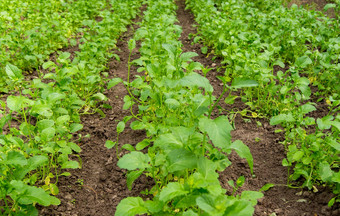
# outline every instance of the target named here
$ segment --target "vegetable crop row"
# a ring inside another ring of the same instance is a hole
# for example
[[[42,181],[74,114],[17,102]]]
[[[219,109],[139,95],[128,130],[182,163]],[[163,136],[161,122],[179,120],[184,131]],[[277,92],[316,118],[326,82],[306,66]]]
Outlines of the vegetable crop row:
[[[0,139],[0,205],[0,214],[7,215],[38,215],[36,204],[44,206],[57,205],[61,202],[53,195],[57,195],[59,191],[57,185],[59,176],[69,176],[70,172],[65,172],[64,169],[81,168],[81,159],[72,161],[70,156],[78,153],[82,150],[79,145],[74,142],[73,134],[82,129],[82,125],[80,121],[80,114],[87,113],[91,110],[99,111],[95,106],[99,100],[106,100],[105,96],[101,93],[105,82],[105,65],[109,59],[115,55],[111,50],[115,48],[116,40],[125,30],[127,26],[138,13],[142,1],[125,1],[119,0],[92,2],[80,0],[59,5],[61,10],[66,10],[65,15],[69,21],[80,14],[71,16],[66,9],[79,7],[78,12],[89,12],[83,18],[81,28],[76,30],[83,33],[83,37],[79,39],[79,47],[80,51],[75,53],[72,61],[70,52],[60,52],[55,62],[47,61],[41,67],[45,70],[37,71],[40,77],[28,82],[22,72],[26,67],[18,60],[18,67],[8,62],[6,58],[0,59],[5,65],[5,76],[1,77],[6,81],[9,94],[5,102],[1,100]],[[58,30],[55,36],[51,33],[45,36],[47,40],[53,40],[59,35]],[[103,9],[95,13],[103,19],[99,22],[96,21],[92,10]],[[37,53],[46,55],[51,52],[50,49],[47,53],[36,50]],[[37,4],[43,8],[42,2],[36,2],[33,6]],[[12,29],[12,32],[20,32],[20,29]],[[23,27],[32,28],[24,22]],[[37,43],[45,43],[39,39]],[[21,59],[20,52],[17,59]],[[48,8],[51,2],[46,3]],[[64,21],[61,19],[54,22]]]
[[[144,200],[140,197],[129,197],[121,201],[117,207],[116,214],[125,216],[141,214],[156,215],[226,215],[252,215],[258,198],[263,196],[262,192],[244,191],[239,195],[234,194],[244,181],[244,177],[240,177],[236,183],[229,182],[235,188],[232,195],[226,195],[226,190],[222,188],[218,179],[219,175],[216,171],[224,171],[231,163],[227,157],[234,149],[241,157],[247,160],[253,174],[253,161],[249,148],[239,140],[232,142],[230,133],[232,129],[227,116],[223,116],[213,119],[210,115],[223,95],[216,99],[212,94],[213,88],[205,77],[195,71],[202,71],[205,75],[207,71],[200,62],[195,62],[191,58],[198,55],[193,52],[182,52],[182,45],[179,40],[182,28],[176,24],[176,6],[173,0],[148,0],[144,18],[134,36],[128,43],[130,52],[136,48],[136,40],[142,44],[139,50],[141,57],[129,63],[129,72],[131,64],[139,65],[138,72],[145,74],[136,76],[134,80],[123,81],[118,78],[112,79],[110,87],[123,82],[129,93],[124,98],[125,103],[123,108],[131,111],[131,115],[125,117],[117,126],[118,136],[125,128],[127,122],[132,119],[130,126],[133,130],[145,130],[148,137],[134,146],[125,143],[122,148],[131,151],[119,159],[118,166],[127,170],[127,187],[132,190],[134,181],[142,175],[154,179],[154,185],[152,189],[143,192],[154,197],[150,200]],[[223,94],[242,87],[249,87],[257,84],[253,81],[237,79],[229,87],[225,82]],[[114,141],[107,141],[106,145],[109,149],[115,147],[119,158],[118,139]],[[138,113],[134,113],[134,107],[138,109]]]
[[[5,0],[0,2],[1,13],[0,14],[0,34],[1,38],[0,43],[0,73],[5,75],[5,67],[7,63],[11,63],[25,71],[31,72],[38,68],[45,60],[49,58],[51,54],[57,50],[65,47],[77,45],[77,41],[82,35],[82,26],[84,20],[94,20],[106,6],[104,2],[88,1],[72,1],[66,2],[53,0],[46,4],[46,2],[36,0],[28,2],[17,0]],[[1,82],[1,91],[9,91],[6,87],[6,82]],[[3,78],[1,81],[5,81]]]
[[[280,1],[218,1],[187,0],[187,5],[195,15],[198,25],[199,33],[194,40],[202,42],[211,48],[215,54],[222,57],[225,65],[225,79],[244,77],[256,80],[260,86],[251,89],[247,89],[241,92],[241,97],[251,109],[272,117],[270,121],[272,125],[281,124],[285,129],[286,139],[283,143],[287,151],[287,159],[283,160],[282,164],[289,167],[289,177],[287,184],[292,187],[306,187],[315,191],[318,185],[327,185],[331,187],[335,195],[329,202],[330,206],[339,201],[340,187],[340,159],[339,155],[340,147],[340,117],[339,112],[340,94],[340,32],[339,19],[331,19],[325,16],[320,12],[306,10],[293,5],[290,9],[283,7]],[[319,90],[313,94],[321,98],[317,101],[324,100],[328,105],[329,112],[322,118],[317,118],[310,117],[310,113],[316,110],[316,103],[311,102],[311,85],[316,86]],[[338,4],[327,4],[324,9],[334,8],[338,11]],[[235,100],[235,96],[226,99],[226,103],[231,103]],[[296,180],[303,179],[303,184],[299,186]],[[206,52],[207,46],[201,51]]]

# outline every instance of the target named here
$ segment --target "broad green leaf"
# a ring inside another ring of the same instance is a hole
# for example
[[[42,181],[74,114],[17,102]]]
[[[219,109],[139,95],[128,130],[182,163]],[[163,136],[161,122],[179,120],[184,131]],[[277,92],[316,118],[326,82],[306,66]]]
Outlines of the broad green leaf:
[[[331,8],[336,8],[336,4],[331,4],[329,3],[325,5],[323,9],[325,11],[326,11]]]
[[[202,54],[207,54],[208,50],[208,47],[204,46],[205,47],[201,47],[201,50]]]
[[[177,139],[181,141],[183,143],[189,142],[188,141],[190,136],[192,138],[191,136],[194,135],[195,130],[193,129],[195,128],[191,128],[180,126],[179,127],[175,127],[171,128],[172,133],[176,138]]]
[[[95,111],[100,114],[101,118],[105,118],[106,116],[106,115],[101,109],[97,108],[96,107]]]
[[[52,127],[48,127],[50,128],[43,129],[41,132],[41,136],[42,140],[47,141],[49,141],[53,139],[55,135],[55,129]]]
[[[142,130],[146,128],[147,126],[147,125],[140,121],[137,120],[132,122],[131,123],[130,125],[131,129],[136,130]]]
[[[185,196],[181,197],[181,198],[176,200],[176,204],[175,208],[178,209],[186,209],[190,208],[194,206],[196,206],[196,200],[199,196],[200,195],[192,194],[188,194]]]
[[[286,158],[285,157],[282,161],[282,166],[289,166],[289,164]]]
[[[41,131],[47,128],[53,127],[54,125],[54,121],[52,120],[45,119],[38,121],[36,125],[36,127],[37,127],[39,131]]]
[[[162,47],[166,50],[167,50],[170,55],[171,58],[174,58],[176,54],[177,48],[176,46],[169,44],[162,44]]]
[[[118,134],[124,131],[125,127],[125,123],[122,121],[117,124],[117,128],[116,129]]]
[[[154,145],[162,149],[174,149],[183,147],[184,144],[173,135],[175,134],[170,134],[171,133],[167,134],[163,134],[161,135],[155,140]]]
[[[334,148],[335,149],[340,152],[340,145],[336,140],[332,139],[328,140],[327,139],[327,144]]]
[[[1,117],[0,118],[0,133],[4,132],[3,131],[3,127],[11,120],[12,116],[11,114],[6,114],[8,115],[5,115]],[[27,126],[27,124],[24,124],[23,127]],[[24,130],[23,133],[25,133]],[[0,101],[1,103],[1,99]]]
[[[63,176],[67,176],[65,177],[71,176],[71,173],[68,172],[64,172],[59,175]]]
[[[308,99],[309,98],[311,94],[311,90],[309,86],[308,86],[310,82],[308,78],[304,77],[299,77],[296,81],[296,83],[298,87],[298,88],[301,92],[303,97],[306,99]]]
[[[339,130],[340,132],[340,122],[336,120],[333,121],[329,123],[334,127],[338,129],[336,130]]]
[[[50,190],[52,195],[58,195],[59,193],[59,189],[56,185],[51,183],[50,185],[49,183]]]
[[[252,87],[258,86],[258,83],[254,80],[247,79],[241,78],[235,78],[232,82],[231,87],[235,88],[239,88]]]
[[[25,97],[21,96],[8,96],[7,99],[7,106],[10,110],[14,111],[18,111],[17,112],[24,107]]]
[[[36,114],[47,117],[51,117],[53,114],[53,113],[49,106],[48,105],[40,104],[38,105],[33,106],[31,112],[34,114]]]
[[[235,96],[231,95],[227,97],[226,97],[224,101],[225,101],[226,104],[234,104],[236,98],[238,98],[238,96]]]
[[[48,157],[47,156],[37,155],[32,157],[31,156],[28,160],[28,164],[30,172],[32,170],[34,170],[38,168],[38,167],[46,165],[48,161]]]
[[[23,78],[22,71],[17,67],[16,66],[9,63],[7,64],[6,65],[5,70],[8,77],[12,80],[19,79]]]
[[[186,68],[188,72],[191,72],[195,70],[202,70],[204,67],[201,63],[197,62],[193,62],[195,61],[191,62],[190,63]]]
[[[202,195],[196,199],[196,204],[197,202],[198,207],[206,212],[210,215],[218,216],[222,216],[226,207],[226,201],[227,203],[226,196],[221,195],[219,196],[207,195],[209,194],[205,195]]]
[[[332,207],[334,204],[336,200],[336,197],[333,197],[328,203],[328,207]]]
[[[135,151],[135,148],[130,144],[125,144],[120,148],[125,149],[132,152],[133,151]]]
[[[63,163],[61,168],[64,169],[76,169],[80,168],[80,166],[78,162],[76,161],[67,161]]]
[[[180,103],[175,99],[167,99],[166,101],[165,99],[165,104],[171,109],[177,109],[180,105]]]
[[[217,165],[212,161],[207,158],[202,156],[202,157],[199,158],[197,165],[198,166],[197,171],[202,174],[202,176],[206,178],[211,177],[217,177],[218,179],[218,174],[215,172]]]
[[[183,185],[178,182],[170,182],[168,185],[161,190],[159,199],[161,200],[159,201],[167,202],[171,200],[176,197],[184,195],[189,193],[189,191],[187,191],[184,189],[184,185]]]
[[[232,205],[227,207],[223,216],[249,216],[253,215],[254,211],[254,209],[251,204],[251,202],[242,200],[236,200]]]
[[[304,56],[297,58],[295,62],[295,64],[297,67],[304,68],[311,64],[312,64],[312,60],[307,56]]]
[[[144,202],[144,204],[151,216],[152,215],[154,214],[152,213],[157,213],[161,212],[164,207],[166,204],[158,199],[153,199],[155,200],[148,200]]]
[[[277,65],[281,67],[281,68],[285,68],[285,64],[280,60],[276,60],[278,61],[275,61],[273,65]]]
[[[264,185],[259,191],[259,192],[266,191],[275,186],[275,184],[268,183]]]
[[[50,94],[47,96],[47,98],[49,102],[49,103],[53,103],[59,100],[65,99],[65,94],[63,94],[56,92],[54,92]]]
[[[132,105],[133,103],[131,99],[128,95],[125,95],[123,101],[124,99],[124,103],[123,108],[125,110],[129,109]]]
[[[128,48],[130,51],[136,48],[136,41],[134,39],[130,39],[128,42]]]
[[[83,129],[83,125],[78,123],[72,123],[70,126],[70,133],[74,133],[82,129]]]
[[[26,136],[29,136],[31,132],[31,127],[32,129],[31,125],[25,122],[23,122],[19,127],[21,133]]]
[[[340,184],[340,172],[334,172],[334,174],[332,178],[332,181]]]
[[[255,191],[243,191],[241,194],[241,199],[248,200],[250,201],[253,206],[255,206],[257,204],[257,200],[263,197],[264,196],[263,193]]]
[[[180,80],[180,84],[185,87],[201,87],[205,89],[205,91],[212,93],[213,92],[213,88],[209,82],[210,81],[206,78],[198,74],[199,73],[192,72],[185,76]]]
[[[56,121],[56,125],[63,125],[67,124],[70,120],[70,116],[68,115],[63,115],[59,117],[58,117]]]
[[[144,139],[143,141],[139,142],[136,146],[136,150],[138,151],[143,150],[143,149],[151,144],[149,139]]]
[[[92,98],[96,100],[105,101],[108,99],[104,94],[100,93],[97,93],[93,95]]]
[[[294,160],[292,161],[300,161],[303,156],[304,156],[304,152],[302,151],[299,151],[295,152],[292,159]]]
[[[171,172],[173,172],[186,169],[194,169],[197,165],[197,160],[198,160],[195,154],[185,149],[175,149],[168,154],[169,165],[168,170]]]
[[[26,205],[32,204],[36,202],[43,206],[55,205],[59,205],[60,204],[60,200],[55,197],[51,196],[41,188],[38,188],[34,186],[25,185],[22,181],[18,181],[14,180],[10,183],[15,190],[13,191],[21,193],[18,198],[20,199],[16,200],[21,204]],[[11,196],[18,196],[15,194],[8,194]]]
[[[242,141],[238,140],[236,140],[230,145],[229,149],[235,150],[240,157],[246,159],[250,168],[252,175],[253,173],[253,158],[250,151],[249,147],[245,145]]]
[[[209,136],[215,146],[222,149],[225,149],[229,147],[231,143],[231,135],[230,133],[232,129],[232,127],[229,122],[228,118],[225,116],[221,116],[213,120],[206,118],[201,118],[199,121],[199,128],[202,132],[206,132]]]
[[[325,182],[329,182],[331,180],[333,173],[333,171],[331,169],[329,164],[325,161],[324,161],[319,164],[319,174],[321,178],[321,180]]]
[[[302,114],[306,114],[316,110],[316,109],[313,105],[309,104],[305,104],[301,106],[301,112]]]
[[[332,125],[331,123],[334,118],[333,116],[326,116],[321,119],[319,118],[318,117],[317,122],[318,128],[322,130],[326,130],[330,129]]]
[[[184,62],[190,61],[191,59],[192,58],[198,56],[198,54],[194,52],[184,52],[186,53],[182,53],[180,57],[180,59]]]
[[[120,168],[129,170],[144,169],[149,167],[150,165],[148,164],[150,160],[149,156],[144,154],[141,152],[134,151],[130,153],[125,155],[121,158],[119,160],[117,164]]]
[[[273,116],[270,120],[270,125],[276,125],[286,122],[286,123],[293,122],[294,120],[294,119],[291,113],[287,113],[289,114],[280,114],[276,116]]]
[[[209,110],[210,102],[211,104],[210,98],[205,96],[201,94],[197,94],[193,99],[193,102],[194,100],[196,106],[193,107],[194,113],[197,117],[199,117],[203,114]]]
[[[77,144],[72,142],[68,142],[68,146],[74,151],[78,153],[81,152],[81,149]]]
[[[129,197],[124,199],[118,204],[118,205],[116,209],[115,216],[132,216],[145,214],[148,212],[144,205],[144,201],[139,197]]]
[[[114,142],[110,140],[107,140],[105,144],[105,147],[109,149],[113,148],[117,143],[118,142]]]
[[[145,171],[143,170],[136,170],[134,171],[130,171],[127,175],[127,186],[130,191],[132,189],[132,185],[135,180]]]
[[[72,55],[68,52],[64,52],[60,54],[58,58],[58,60],[63,60],[67,59]]]
[[[42,67],[44,68],[42,69],[47,69],[53,66],[53,67],[56,66],[54,62],[50,61],[46,61],[48,62],[43,63]]]
[[[183,213],[183,216],[200,216],[192,210],[191,209],[186,211]]]
[[[120,78],[113,78],[109,83],[108,81],[107,88],[108,89],[110,89],[120,83],[124,81]]]
[[[18,152],[15,151],[11,151],[7,153],[7,157],[5,162],[5,164],[12,165],[16,165],[23,166],[27,165],[27,160],[24,155]]]

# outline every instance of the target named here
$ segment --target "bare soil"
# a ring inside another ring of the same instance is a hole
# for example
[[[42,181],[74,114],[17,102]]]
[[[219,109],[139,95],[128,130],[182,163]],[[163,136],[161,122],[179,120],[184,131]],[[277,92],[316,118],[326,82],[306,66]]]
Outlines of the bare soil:
[[[58,183],[60,191],[58,197],[62,202],[60,206],[54,206],[40,209],[40,215],[86,216],[99,216],[114,215],[117,204],[123,199],[129,196],[140,196],[142,191],[153,186],[152,178],[140,177],[135,183],[132,191],[127,190],[125,172],[118,167],[114,149],[108,150],[104,145],[107,140],[116,140],[116,124],[130,112],[122,110],[123,104],[123,98],[128,93],[121,83],[115,87],[104,93],[109,99],[106,103],[112,106],[112,109],[103,109],[107,117],[103,118],[98,114],[82,116],[84,127],[81,133],[82,137],[80,141],[82,150],[80,156],[83,162],[81,170],[70,170],[73,176],[60,178]],[[262,119],[245,119],[237,115],[234,122],[236,128],[232,133],[233,140],[242,140],[250,149],[254,159],[254,178],[251,174],[248,165],[245,160],[241,159],[234,153],[229,156],[233,164],[220,174],[221,184],[227,189],[231,189],[226,181],[235,180],[242,175],[246,177],[246,182],[239,192],[246,190],[258,190],[267,183],[273,183],[277,185],[266,192],[255,208],[255,216],[273,215],[284,216],[300,216],[304,215],[317,216],[340,215],[339,205],[332,208],[327,207],[327,203],[333,195],[328,189],[319,187],[319,192],[315,193],[302,189],[291,189],[286,186],[288,169],[282,166],[281,162],[285,155],[284,147],[280,142],[284,140],[284,134],[274,132],[277,127],[269,125],[268,120]],[[184,28],[180,39],[183,44],[183,52],[191,51],[200,54],[193,59],[212,69],[207,76],[214,88],[215,94],[219,95],[222,91],[222,83],[215,77],[224,73],[219,70],[221,59],[217,58],[212,61],[212,56],[207,57],[201,53],[201,46],[188,39],[189,34],[195,34],[197,30],[193,27],[194,17],[190,11],[186,11],[184,1],[178,1],[179,8],[177,12],[179,24]],[[137,25],[132,25],[118,42],[117,46],[120,51],[116,52],[121,58],[120,62],[112,58],[108,65],[110,78],[119,77],[127,81],[127,68],[129,51],[126,43],[133,35]],[[145,133],[141,131],[133,131],[128,127],[120,136],[119,145],[128,144],[134,145],[145,138]],[[228,105],[219,104],[226,110],[241,110],[246,107],[240,100],[236,100],[235,104]],[[140,57],[137,49],[133,52],[132,60]],[[132,71],[131,79],[136,73],[136,67],[132,66]],[[314,112],[313,117],[319,116],[323,113]],[[213,117],[217,117],[220,113],[216,111]],[[90,138],[83,138],[89,133]],[[316,0],[316,3],[324,1]],[[224,110],[221,114],[227,114]],[[141,20],[140,16],[136,21]]]

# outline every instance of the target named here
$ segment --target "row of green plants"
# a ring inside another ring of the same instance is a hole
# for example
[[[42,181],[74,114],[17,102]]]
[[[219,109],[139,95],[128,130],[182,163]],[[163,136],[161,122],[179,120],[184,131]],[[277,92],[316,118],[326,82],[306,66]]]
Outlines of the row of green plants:
[[[125,1],[121,0],[103,1],[79,1],[65,3],[64,9],[78,7],[79,12],[84,13],[83,19],[75,21],[83,23],[76,31],[82,33],[82,38],[79,38],[79,51],[73,53],[74,57],[71,60],[71,52],[57,52],[55,61],[46,61],[40,66],[41,70],[36,70],[40,78],[35,78],[31,81],[27,80],[23,73],[27,68],[18,62],[19,67],[3,59],[6,65],[4,78],[9,92],[6,99],[0,101],[1,108],[0,117],[0,215],[38,215],[37,205],[47,206],[60,204],[60,200],[55,197],[60,192],[57,185],[59,176],[67,176],[71,174],[64,169],[72,169],[81,168],[81,158],[77,155],[81,151],[80,143],[76,144],[75,133],[82,129],[80,115],[93,112],[101,112],[97,105],[98,101],[106,100],[106,96],[102,94],[107,76],[106,65],[109,59],[119,56],[112,53],[118,38],[139,12],[141,1]],[[101,22],[96,21],[97,16],[92,16],[92,9],[97,10],[96,15],[101,16]],[[51,2],[45,2],[47,8]]]
[[[340,79],[340,37],[339,18],[328,18],[320,12],[307,10],[294,4],[290,9],[283,7],[281,1],[237,1],[231,0],[219,1],[186,0],[187,6],[194,13],[198,26],[198,33],[193,40],[207,45],[201,51],[206,54],[209,46],[211,53],[222,57],[225,70],[225,76],[230,78],[241,77],[253,79],[259,83],[258,87],[241,91],[240,96],[245,103],[253,110],[272,118],[269,122],[273,125],[283,125],[287,139],[283,142],[287,151],[287,158],[282,162],[284,166],[288,166],[289,178],[287,184],[291,187],[306,187],[315,191],[318,185],[326,185],[331,187],[335,195],[329,202],[330,207],[336,201],[340,201],[340,175],[339,171],[340,161],[339,153],[340,141],[339,137],[340,123],[339,107]],[[311,85],[318,89],[314,94],[318,102],[322,101],[328,104],[329,111],[325,116],[318,118],[313,118],[310,113],[316,110],[316,104],[311,101]],[[327,4],[324,9],[334,8],[337,12],[340,6],[336,4]],[[225,99],[226,103],[232,103],[236,96]]]
[[[131,190],[136,179],[143,175],[154,181],[153,187],[142,192],[150,198],[144,201],[141,197],[129,197],[122,200],[117,207],[115,215],[120,216],[139,215],[143,214],[152,215],[181,215],[185,216],[206,215],[220,216],[235,215],[252,215],[258,198],[263,196],[262,192],[246,191],[236,194],[236,190],[241,187],[245,180],[242,176],[237,180],[228,182],[235,190],[227,192],[221,185],[218,172],[224,171],[231,163],[227,157],[232,151],[236,151],[240,157],[246,159],[253,175],[253,159],[248,147],[239,140],[231,141],[231,135],[232,127],[227,116],[212,117],[213,110],[224,95],[240,88],[250,87],[258,85],[255,81],[243,79],[234,79],[230,86],[225,81],[223,94],[217,98],[213,96],[213,88],[205,76],[209,70],[199,63],[192,60],[198,54],[193,52],[182,52],[182,43],[178,40],[182,31],[181,27],[177,25],[176,11],[177,7],[173,0],[148,0],[144,18],[134,36],[128,43],[130,54],[136,47],[136,41],[140,42],[141,46],[139,50],[141,57],[132,61],[129,57],[129,77],[127,81],[123,81],[119,77],[111,80],[110,88],[122,81],[126,87],[129,93],[124,98],[124,104],[123,109],[130,110],[131,115],[125,117],[117,126],[117,141],[106,141],[107,148],[116,148],[119,167],[127,170],[127,186]],[[135,145],[126,144],[119,148],[118,137],[124,130],[128,122],[133,130],[145,130],[148,137]],[[137,64],[140,74],[130,81],[130,68],[132,64]],[[129,151],[119,159],[121,149]],[[197,71],[202,71],[204,76],[200,75]]]
[[[95,1],[70,1],[66,2],[57,0],[51,0],[48,5],[43,1],[35,0],[28,2],[17,0],[5,0],[0,2],[1,13],[0,14],[0,73],[4,78],[5,72],[5,67],[7,63],[15,64],[16,66],[29,73],[40,67],[50,56],[54,52],[58,49],[70,46],[75,46],[82,33],[79,31],[83,24],[83,20],[92,20],[99,15],[99,11],[104,8],[104,2],[99,2],[95,5]],[[5,80],[1,78],[0,90],[6,92],[8,91]]]
[[[338,19],[331,19],[322,15],[321,12],[309,11],[294,5],[289,9],[282,6],[280,1],[219,1],[187,1],[189,7],[196,16],[199,34],[194,41],[203,40],[206,47],[201,51],[206,52],[208,47],[213,49],[214,54],[222,57],[226,76],[233,77],[244,77],[256,80],[259,84],[259,87],[243,93],[250,107],[268,115],[276,115],[282,111],[291,110],[303,100],[309,99],[312,93],[308,85],[318,86],[318,96],[328,96],[340,91],[339,56],[340,51],[339,46],[339,24]],[[295,100],[290,99],[293,93]]]

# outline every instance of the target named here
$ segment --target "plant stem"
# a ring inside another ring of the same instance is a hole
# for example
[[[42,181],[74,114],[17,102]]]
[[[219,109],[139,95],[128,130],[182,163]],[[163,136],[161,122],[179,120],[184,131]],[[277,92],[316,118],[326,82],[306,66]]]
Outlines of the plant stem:
[[[222,98],[227,91],[228,87],[227,89],[225,85],[224,84],[224,88],[222,93],[219,97],[215,102],[211,108],[210,108],[208,116],[209,116],[210,119],[211,117],[212,112]]]
[[[128,62],[128,72],[127,83],[126,87],[129,94],[131,98],[132,98],[140,103],[144,103],[143,102],[133,96],[130,90],[130,79],[131,63],[131,59],[132,49],[129,53]]]

